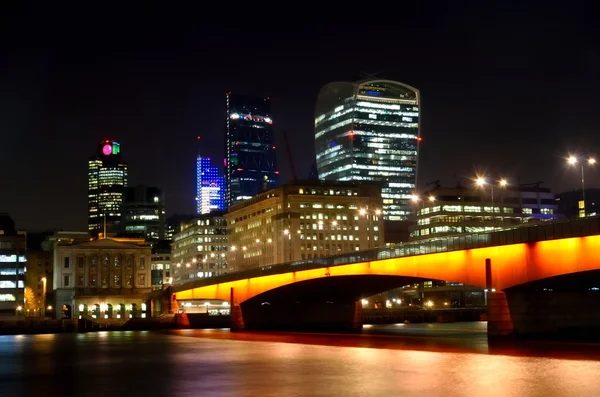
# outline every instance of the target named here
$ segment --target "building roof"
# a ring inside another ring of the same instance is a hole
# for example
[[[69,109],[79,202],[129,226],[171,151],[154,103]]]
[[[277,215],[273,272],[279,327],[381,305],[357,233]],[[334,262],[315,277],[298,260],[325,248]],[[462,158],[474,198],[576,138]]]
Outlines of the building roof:
[[[78,243],[69,246],[75,249],[131,249],[150,248],[150,245],[141,245],[136,243],[135,241],[129,242],[118,241],[110,238],[104,239],[99,239],[86,242]]]

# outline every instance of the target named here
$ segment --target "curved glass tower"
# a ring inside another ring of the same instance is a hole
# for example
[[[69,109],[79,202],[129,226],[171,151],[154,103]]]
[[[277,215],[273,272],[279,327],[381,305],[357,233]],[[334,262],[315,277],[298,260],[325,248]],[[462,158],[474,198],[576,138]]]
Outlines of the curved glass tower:
[[[412,212],[410,198],[416,188],[418,149],[418,142],[420,138],[419,120],[420,94],[418,90],[403,83],[387,80],[375,79],[355,83],[349,82],[336,82],[328,84],[321,89],[317,100],[315,118],[315,141],[318,173],[321,180],[351,181],[382,181],[382,191],[384,220],[405,220]]]

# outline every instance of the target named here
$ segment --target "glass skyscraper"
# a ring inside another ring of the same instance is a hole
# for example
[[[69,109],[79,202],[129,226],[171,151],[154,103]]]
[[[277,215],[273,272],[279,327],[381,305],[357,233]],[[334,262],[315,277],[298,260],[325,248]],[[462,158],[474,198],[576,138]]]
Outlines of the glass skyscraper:
[[[315,118],[315,142],[318,172],[320,180],[353,181],[378,181],[382,183],[383,214],[386,220],[405,220],[414,210],[411,206],[410,199],[416,188],[418,151],[418,143],[420,139],[419,120],[420,94],[418,90],[403,83],[386,80],[375,79],[356,83],[348,82],[336,82],[328,84],[321,89],[317,100]]]
[[[226,97],[225,161],[224,161],[226,189],[225,199],[228,206],[250,198],[262,191],[279,185],[279,172],[277,167],[270,99],[251,96],[228,93]]]
[[[196,162],[196,212],[199,214],[204,214],[212,211],[224,209],[224,180],[217,167],[212,166],[210,158],[198,156]]]
[[[121,220],[121,214],[124,190],[127,185],[127,165],[121,159],[121,149],[120,144],[114,141],[104,140],[98,146],[98,150],[96,155],[91,157],[88,162],[88,229],[92,235],[96,235],[104,230],[104,223],[106,220],[106,228],[107,232],[112,231],[113,226]]]

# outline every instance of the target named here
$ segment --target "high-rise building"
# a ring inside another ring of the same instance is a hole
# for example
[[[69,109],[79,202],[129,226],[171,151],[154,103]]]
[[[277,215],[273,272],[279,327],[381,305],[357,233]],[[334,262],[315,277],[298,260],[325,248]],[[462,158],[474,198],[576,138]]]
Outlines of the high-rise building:
[[[133,237],[142,237],[152,244],[161,240],[165,239],[167,229],[164,205],[164,198],[163,193],[159,188],[140,185],[141,186],[127,187],[124,190],[124,196],[122,210],[122,218],[120,227],[122,235]]]
[[[328,84],[321,89],[317,100],[315,118],[315,143],[318,171],[320,180],[353,181],[378,181],[383,182],[382,194],[384,219],[393,221],[404,220],[412,213],[410,198],[416,188],[417,176],[418,142],[420,138],[419,120],[420,112],[420,94],[418,90],[403,83],[386,80],[375,79],[355,83],[349,82],[336,82]]]
[[[92,235],[96,235],[104,231],[104,225],[106,221],[106,230],[109,231],[121,220],[121,214],[124,189],[127,185],[127,165],[121,159],[121,149],[120,144],[114,141],[104,140],[98,146],[98,153],[90,158],[88,164],[89,169],[88,176],[88,230]]]
[[[229,93],[226,96],[225,162],[224,161],[226,189],[225,199],[228,206],[250,198],[262,191],[277,186],[279,182],[279,172],[277,167],[270,99]]]
[[[217,167],[212,166],[210,158],[198,156],[196,162],[196,210],[197,214],[204,214],[215,210],[219,211],[224,209],[224,180]]]

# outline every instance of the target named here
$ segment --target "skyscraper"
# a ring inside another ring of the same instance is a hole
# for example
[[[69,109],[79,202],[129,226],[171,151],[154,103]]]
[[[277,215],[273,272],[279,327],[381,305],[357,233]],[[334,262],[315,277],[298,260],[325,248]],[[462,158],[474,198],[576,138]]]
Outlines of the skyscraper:
[[[261,191],[277,186],[279,182],[279,172],[277,167],[270,99],[229,93],[226,97],[225,164],[224,162],[226,191],[225,199],[228,206],[252,197]]]
[[[420,139],[419,118],[420,94],[418,90],[403,83],[386,80],[375,79],[355,83],[349,82],[336,82],[328,84],[322,88],[318,96],[315,115],[315,143],[318,171],[320,180],[355,181],[382,181],[382,194],[384,219],[394,221],[406,219],[412,211],[410,199],[416,188],[417,175],[418,143]]]
[[[96,155],[91,157],[88,162],[88,230],[94,235],[104,231],[104,223],[106,220],[106,230],[111,231],[112,227],[120,221],[124,189],[127,185],[127,165],[121,161],[121,151],[120,144],[114,141],[104,140],[98,146],[98,151]]]
[[[152,187],[141,185],[140,186],[126,187],[124,191],[122,209],[122,218],[120,228],[121,233],[125,236],[138,237],[142,237],[152,244],[165,239],[166,233],[166,219],[164,205],[164,198],[162,190],[156,187]]]
[[[210,158],[198,156],[196,162],[196,212],[199,214],[209,213],[211,211],[224,209],[224,181],[217,167],[212,166]]]

